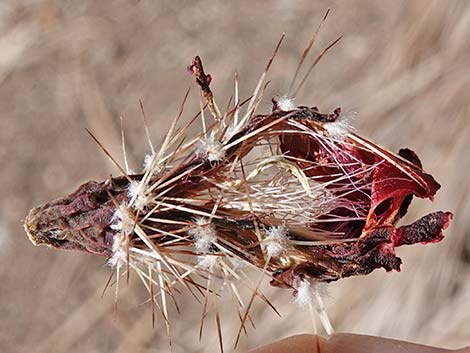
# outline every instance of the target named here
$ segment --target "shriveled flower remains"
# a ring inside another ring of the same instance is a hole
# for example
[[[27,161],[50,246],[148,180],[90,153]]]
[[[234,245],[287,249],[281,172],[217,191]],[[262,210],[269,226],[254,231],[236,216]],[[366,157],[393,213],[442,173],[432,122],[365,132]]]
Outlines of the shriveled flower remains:
[[[327,333],[332,331],[315,287],[317,282],[329,282],[351,276],[367,274],[376,269],[399,270],[401,261],[395,252],[397,246],[440,241],[452,215],[448,212],[431,213],[408,225],[396,227],[397,221],[404,216],[413,196],[432,199],[440,186],[431,175],[425,173],[416,154],[407,148],[394,154],[356,134],[339,108],[328,114],[321,113],[316,107],[295,106],[290,98],[273,99],[272,112],[254,114],[263,93],[264,73],[252,97],[241,103],[237,91],[225,114],[221,113],[210,89],[211,76],[205,74],[200,59],[196,57],[189,68],[201,89],[201,112],[188,123],[179,128],[181,109],[159,150],[150,142],[151,153],[146,157],[144,171],[134,174],[119,166],[123,175],[100,182],[88,181],[71,194],[33,209],[26,218],[25,227],[32,242],[62,249],[79,250],[106,257],[119,276],[133,269],[146,285],[157,307],[168,322],[168,298],[174,299],[176,287],[183,287],[204,303],[204,313],[209,295],[217,296],[225,286],[233,297],[243,331],[253,300],[257,296],[269,303],[259,290],[260,278],[256,283],[246,280],[245,268],[256,268],[268,275],[273,286],[292,289],[300,305],[317,308]],[[253,294],[247,304],[238,293],[236,282],[249,287]],[[201,116],[203,128],[199,135],[189,138],[187,130]],[[203,116],[207,107],[212,114],[211,122]]]

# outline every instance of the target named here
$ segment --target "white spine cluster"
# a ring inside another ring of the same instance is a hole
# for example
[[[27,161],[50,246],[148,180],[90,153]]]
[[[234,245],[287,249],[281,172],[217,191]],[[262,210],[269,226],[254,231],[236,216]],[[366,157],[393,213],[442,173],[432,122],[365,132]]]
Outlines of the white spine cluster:
[[[152,166],[153,158],[154,160],[155,156],[154,154],[145,154],[144,158],[143,167],[144,172],[147,172]]]
[[[131,233],[133,229],[134,225],[134,215],[128,208],[125,204],[121,204],[116,210],[112,218],[111,229],[115,230],[127,235]]]
[[[279,107],[282,111],[288,111],[292,110],[296,108],[295,103],[295,98],[291,98],[286,95],[284,95],[280,97],[279,98],[277,102],[277,103]]]
[[[150,171],[151,174],[158,174],[161,170],[162,168],[160,164],[156,159],[157,158],[155,153],[151,153],[153,154],[145,154],[144,158],[143,167],[143,171],[146,172]]]
[[[309,280],[303,279],[300,283],[296,289],[297,290],[297,294],[295,298],[295,301],[298,306],[302,309],[306,309],[307,308],[314,303],[315,295],[315,290],[316,290],[315,286],[311,284]]]
[[[210,162],[217,162],[222,160],[225,156],[225,151],[222,144],[216,138],[212,133],[209,136],[201,138],[197,142],[195,146],[195,152],[198,157],[206,159]]]
[[[132,232],[134,227],[134,217],[133,213],[129,210],[125,204],[121,204],[116,210],[113,216],[113,223],[110,228],[119,232],[113,238],[112,250],[113,254],[111,258],[108,260],[108,264],[113,267],[117,266],[119,267],[127,262],[128,254],[129,240],[129,236]]]
[[[120,267],[127,262],[128,257],[129,235],[122,232],[116,234],[113,239],[112,249],[113,253],[112,257],[108,259],[108,264],[113,267]]]
[[[198,267],[207,270],[212,270],[216,265],[218,260],[218,256],[216,255],[200,255],[202,256],[198,256]]]
[[[188,234],[194,238],[194,247],[197,253],[202,254],[206,254],[211,252],[211,247],[217,240],[216,231],[213,225],[209,219],[203,217],[195,219],[195,227],[188,231]]]
[[[302,279],[297,287],[296,286],[297,294],[295,300],[296,304],[303,310],[308,309],[312,311],[314,307],[325,331],[330,336],[334,331],[325,308],[322,297],[326,295],[322,291],[323,288],[316,282],[312,283],[309,279]],[[316,330],[316,326],[314,322],[315,331]],[[313,322],[316,320],[312,317]]]
[[[355,113],[352,114],[342,115],[338,117],[336,121],[324,124],[324,127],[330,137],[336,140],[340,140],[341,141],[345,139],[348,135],[348,134],[354,130],[352,122],[354,117]]]
[[[287,228],[283,225],[279,226],[273,226],[265,230],[265,236],[261,244],[262,249],[265,254],[269,257],[276,257],[282,254],[286,250],[287,244]]]
[[[132,202],[132,207],[138,210],[143,210],[147,206],[148,206],[151,201],[151,196],[146,193],[147,185],[139,181],[133,180],[129,183],[128,190],[127,189],[128,197]]]

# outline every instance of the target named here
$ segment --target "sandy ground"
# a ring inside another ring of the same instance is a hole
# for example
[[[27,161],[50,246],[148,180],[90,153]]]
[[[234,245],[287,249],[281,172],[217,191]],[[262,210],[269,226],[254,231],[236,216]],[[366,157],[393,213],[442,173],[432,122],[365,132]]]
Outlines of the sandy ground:
[[[300,105],[316,105],[325,111],[341,105],[346,112],[358,112],[354,123],[360,133],[394,150],[406,145],[418,152],[426,169],[443,185],[434,203],[415,202],[405,223],[433,210],[452,210],[456,216],[442,243],[423,247],[418,246],[398,251],[404,262],[401,273],[377,272],[367,277],[350,279],[329,286],[328,307],[336,330],[379,335],[452,348],[470,344],[470,222],[469,183],[470,163],[470,1],[236,1],[21,1],[5,0],[0,3],[0,188],[0,351],[5,352],[163,352],[169,350],[161,322],[152,330],[148,305],[140,305],[147,298],[142,286],[132,281],[121,289],[119,307],[115,309],[112,289],[101,299],[101,292],[110,273],[103,258],[33,247],[23,231],[22,220],[31,207],[70,192],[83,181],[103,179],[116,171],[84,131],[88,127],[114,155],[120,156],[119,115],[124,117],[132,166],[139,169],[146,148],[138,101],[142,99],[149,117],[152,139],[159,144],[188,86],[193,88],[184,117],[191,118],[198,105],[197,89],[185,69],[194,55],[200,54],[213,78],[213,89],[223,102],[232,94],[234,71],[239,73],[242,96],[249,96],[281,32],[288,34],[269,76],[271,82],[261,109],[270,109],[269,97],[285,92],[299,56],[327,8],[333,9],[316,45],[315,54],[341,34],[345,38],[321,62],[295,100]],[[257,329],[242,339],[237,352],[293,334],[310,331],[309,315],[296,309],[288,292],[265,289],[281,312],[281,319],[258,301],[253,311]],[[216,333],[209,322],[202,342],[198,341],[199,306],[186,295],[182,295],[182,314],[173,313],[174,352],[216,351]],[[238,324],[230,316],[223,322],[227,351],[231,351]]]

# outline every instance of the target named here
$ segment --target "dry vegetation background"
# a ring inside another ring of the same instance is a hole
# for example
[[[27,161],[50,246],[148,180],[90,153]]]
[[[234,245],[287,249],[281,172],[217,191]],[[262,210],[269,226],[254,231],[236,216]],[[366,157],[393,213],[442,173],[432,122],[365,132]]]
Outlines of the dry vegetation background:
[[[324,111],[341,105],[346,111],[357,111],[356,126],[362,134],[394,150],[405,145],[417,151],[426,167],[443,185],[434,204],[416,201],[405,223],[432,210],[453,210],[456,216],[442,243],[398,250],[404,261],[401,274],[378,271],[368,277],[349,279],[330,285],[329,312],[338,331],[366,333],[449,347],[470,345],[470,204],[468,200],[470,188],[470,2],[466,1],[205,1],[13,1],[3,0],[0,4],[0,186],[0,352],[167,352],[167,342],[162,324],[152,330],[149,305],[140,305],[147,297],[142,287],[133,281],[122,289],[118,309],[113,308],[113,290],[99,298],[110,271],[103,259],[84,254],[62,252],[32,247],[23,231],[21,221],[31,207],[69,192],[88,179],[100,180],[116,172],[84,131],[88,127],[116,156],[120,156],[119,115],[124,116],[133,168],[139,168],[145,148],[138,98],[144,101],[154,141],[160,143],[188,86],[194,86],[185,116],[189,118],[197,110],[197,90],[185,69],[194,55],[202,55],[207,71],[213,73],[213,87],[221,103],[232,94],[234,71],[239,73],[243,97],[248,96],[283,30],[288,36],[271,70],[271,84],[263,109],[269,109],[269,97],[285,91],[300,54],[327,8],[333,9],[321,33],[315,53],[343,33],[343,41],[321,62],[296,100],[298,104],[317,105]],[[309,317],[296,309],[288,292],[266,289],[284,317],[278,318],[260,302],[255,305],[257,329],[241,342],[238,352],[296,333],[309,331]],[[197,340],[200,307],[184,294],[181,316],[173,312],[174,352],[217,351],[215,332],[209,323],[202,344]],[[226,347],[230,351],[238,327],[233,317],[223,322]]]

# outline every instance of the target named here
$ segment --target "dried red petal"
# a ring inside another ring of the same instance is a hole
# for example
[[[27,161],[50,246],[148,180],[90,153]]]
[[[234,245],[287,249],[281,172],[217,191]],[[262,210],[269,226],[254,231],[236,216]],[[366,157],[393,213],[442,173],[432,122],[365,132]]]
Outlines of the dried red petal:
[[[395,247],[409,244],[438,242],[443,238],[442,230],[446,229],[452,217],[451,212],[436,212],[425,216],[410,225],[402,226],[397,229],[392,226],[383,226],[372,229],[356,241],[352,242],[345,242],[328,245],[316,245],[308,247],[308,252],[313,258],[309,261],[303,262],[290,268],[286,271],[280,272],[273,275],[272,285],[278,287],[291,287],[305,276],[321,281],[329,282],[351,276],[367,274],[378,268],[383,268],[387,271],[395,270],[399,272],[402,261],[395,253]]]
[[[392,241],[395,246],[407,245],[419,243],[424,243],[422,244],[438,242],[444,238],[442,231],[447,228],[454,215],[450,212],[436,212],[425,216],[413,223],[396,229],[392,237]]]
[[[364,217],[365,221],[355,220],[334,223],[321,223],[315,225],[315,229],[319,229],[333,233],[344,232],[344,238],[353,238],[361,236],[363,232],[380,225],[392,225],[406,213],[407,207],[413,195],[422,198],[433,198],[440,186],[431,175],[425,173],[417,156],[413,151],[407,149],[401,150],[402,156],[397,156],[354,134],[350,134],[344,141],[339,140],[335,141],[321,136],[321,127],[335,121],[324,118],[337,114],[321,114],[316,110],[309,110],[310,116],[304,111],[310,108],[306,108],[300,113],[293,116],[309,130],[318,132],[318,136],[306,134],[285,134],[280,139],[282,152],[293,158],[304,171],[306,175],[320,182],[324,183],[329,190],[341,199],[341,203],[331,211],[330,215],[351,219]],[[345,180],[353,190],[344,196]],[[288,126],[291,131],[293,126]]]
[[[437,242],[443,238],[442,231],[447,227],[452,217],[450,212],[438,212],[428,215],[409,225],[397,228],[393,225],[404,216],[413,196],[432,199],[440,186],[433,177],[422,170],[421,162],[416,154],[408,149],[403,149],[396,155],[353,133],[348,134],[344,139],[329,138],[326,125],[330,123],[317,109],[303,108],[300,112],[288,112],[297,125],[286,122],[282,129],[291,131],[296,129],[314,132],[309,134],[288,132],[280,137],[281,150],[301,167],[305,174],[323,184],[336,198],[336,203],[332,210],[312,222],[311,229],[337,238],[334,245],[316,245],[296,248],[305,260],[297,260],[294,265],[284,271],[277,271],[273,277],[272,286],[292,286],[304,276],[327,282],[354,275],[367,274],[376,269],[399,270],[401,261],[395,254],[395,247],[407,244]],[[359,238],[351,242],[339,240]]]

